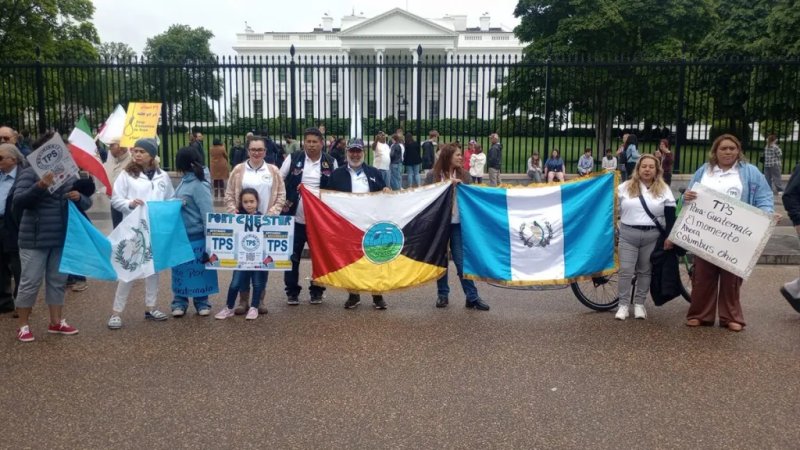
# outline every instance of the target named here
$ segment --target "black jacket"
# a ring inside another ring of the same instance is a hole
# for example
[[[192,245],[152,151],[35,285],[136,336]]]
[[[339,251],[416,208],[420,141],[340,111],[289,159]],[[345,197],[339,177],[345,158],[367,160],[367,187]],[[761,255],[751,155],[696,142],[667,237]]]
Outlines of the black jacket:
[[[405,152],[403,158],[403,164],[407,166],[414,165],[418,165],[422,163],[420,144],[416,140],[406,145]]]
[[[422,169],[424,170],[431,169],[435,161],[435,153],[436,145],[431,140],[426,140],[422,145]]]
[[[782,196],[783,204],[794,226],[800,225],[800,163],[795,168]]]
[[[347,167],[340,167],[333,171],[328,182],[327,189],[343,192],[352,192],[352,179]],[[386,186],[378,169],[363,163],[362,167],[367,178],[370,192],[377,192],[383,190]]]
[[[284,180],[286,191],[286,201],[281,215],[295,215],[299,202],[299,195],[298,188],[301,183],[306,155],[305,151],[300,150],[289,156],[291,160],[289,172]],[[329,179],[332,174],[335,160],[328,153],[321,153],[320,176],[320,189],[328,189]]]
[[[487,157],[487,164],[488,168],[492,169],[501,170],[502,160],[502,146],[499,142],[495,144],[492,144],[488,152]]]

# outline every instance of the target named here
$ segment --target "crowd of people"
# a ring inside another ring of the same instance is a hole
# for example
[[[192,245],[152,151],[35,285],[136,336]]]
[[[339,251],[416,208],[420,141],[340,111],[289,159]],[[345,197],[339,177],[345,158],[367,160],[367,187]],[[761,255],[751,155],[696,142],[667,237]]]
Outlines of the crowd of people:
[[[490,148],[486,154],[478,141],[470,141],[463,152],[459,142],[439,144],[439,132],[431,131],[421,145],[412,134],[399,129],[390,136],[380,131],[372,140],[373,164],[368,164],[363,139],[326,139],[322,129],[310,128],[303,132],[301,144],[287,137],[285,149],[266,137],[248,133],[243,144],[234,146],[230,153],[217,139],[206,154],[201,133],[193,133],[190,144],[177,152],[175,166],[181,177],[177,189],[157,161],[159,143],[154,139],[139,139],[130,150],[111,143],[105,166],[113,187],[111,216],[114,228],[133,210],[151,200],[181,200],[183,221],[196,258],[173,269],[172,317],[186,316],[191,300],[176,288],[181,277],[201,273],[216,290],[217,272],[204,270],[206,259],[203,216],[214,210],[213,199],[219,199],[228,213],[245,214],[288,215],[295,217],[291,268],[283,277],[287,305],[300,305],[300,258],[308,240],[300,184],[315,194],[324,189],[358,193],[389,191],[437,182],[482,183],[486,168],[490,186],[498,184],[502,163],[502,148],[498,134],[489,135]],[[69,335],[79,332],[64,319],[63,310],[67,274],[58,272],[66,232],[64,219],[69,201],[85,212],[91,207],[93,190],[81,188],[82,175],[52,191],[53,174],[40,177],[27,163],[15,140],[7,137],[9,127],[0,127],[0,258],[0,282],[5,290],[0,297],[0,312],[16,311],[19,325],[17,338],[24,342],[35,340],[28,320],[43,280],[50,317],[48,332]],[[640,153],[635,135],[626,134],[615,155],[609,148],[600,162],[602,170],[620,170],[627,179],[618,186],[619,220],[619,305],[614,318],[624,321],[632,313],[637,320],[648,317],[645,307],[652,267],[650,256],[657,246],[667,252],[679,250],[667,237],[676,219],[676,200],[669,186],[673,161],[668,140],[662,140],[654,154]],[[683,198],[693,202],[699,194],[691,187],[701,185],[745,202],[772,215],[774,211],[772,184],[782,193],[790,217],[800,233],[800,179],[797,168],[784,193],[777,175],[768,178],[746,159],[739,139],[726,134],[713,141],[707,162],[697,169]],[[710,262],[695,257],[691,305],[687,313],[686,326],[709,326],[717,323],[735,332],[746,326],[740,302],[742,279]],[[268,313],[265,299],[268,271],[234,271],[223,305],[214,316],[220,320],[243,314],[250,321]],[[474,281],[464,278],[461,221],[455,199],[451,214],[449,250],[465,297],[465,307],[481,311],[491,309],[480,296]],[[544,162],[535,151],[527,161],[527,174],[534,183],[565,181],[566,164],[556,148]],[[145,278],[145,320],[166,321],[170,314],[158,310],[158,273]],[[133,282],[118,282],[107,327],[119,330]],[[800,313],[800,277],[782,287],[782,294]],[[772,172],[781,155],[776,139],[771,137],[765,150],[766,172]],[[210,296],[198,291],[191,301],[199,317],[212,315]],[[449,306],[448,272],[437,281],[436,308]],[[589,147],[577,162],[578,176],[591,175],[596,165]],[[309,304],[323,303],[325,287],[309,282]],[[373,306],[380,311],[389,307],[382,293],[372,294]],[[343,306],[349,310],[361,304],[359,294],[350,292]],[[33,151],[53,136],[47,133],[30,146]],[[635,276],[638,281],[633,293],[631,279]]]

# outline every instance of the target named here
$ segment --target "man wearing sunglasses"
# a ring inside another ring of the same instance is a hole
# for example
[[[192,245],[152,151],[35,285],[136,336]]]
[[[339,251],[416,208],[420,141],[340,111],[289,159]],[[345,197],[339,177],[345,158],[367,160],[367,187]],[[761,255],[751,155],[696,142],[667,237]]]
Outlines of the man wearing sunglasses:
[[[17,142],[17,134],[15,130],[7,126],[2,126],[0,129],[0,144],[8,143],[16,146]]]

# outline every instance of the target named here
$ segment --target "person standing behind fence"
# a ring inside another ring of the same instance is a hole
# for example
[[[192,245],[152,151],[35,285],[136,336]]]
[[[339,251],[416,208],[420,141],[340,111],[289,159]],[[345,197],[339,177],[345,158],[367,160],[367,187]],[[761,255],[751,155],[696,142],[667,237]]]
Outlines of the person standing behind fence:
[[[421,149],[419,144],[415,139],[412,133],[408,132],[404,135],[405,142],[404,140],[405,149],[403,158],[403,162],[407,176],[407,188],[418,187],[421,185],[420,175],[421,155]]]
[[[500,183],[500,175],[502,168],[502,145],[499,141],[499,136],[497,133],[493,133],[489,136],[491,144],[487,157],[487,161],[489,178],[489,186],[498,186]]]
[[[158,146],[156,139],[140,139],[135,142],[132,152],[133,161],[117,179],[114,185],[111,202],[113,207],[122,212],[124,216],[129,215],[133,210],[149,201],[161,201],[173,198],[174,194],[174,189],[169,175],[158,168],[155,162]],[[168,316],[156,308],[158,292],[159,273],[154,273],[144,279],[145,285],[145,303],[146,309],[143,317],[147,320],[160,321],[167,320]],[[122,320],[120,315],[125,309],[134,281],[127,282],[119,280],[112,308],[112,313],[106,326],[111,329],[118,329],[122,327]],[[196,147],[192,151],[197,152]]]
[[[336,160],[339,167],[343,167],[346,163],[346,159],[345,150],[346,140],[343,138],[337,138],[329,148],[329,154]]]
[[[210,151],[210,172],[213,182],[214,198],[221,199],[224,197],[225,189],[225,184],[229,176],[230,168],[228,165],[228,155],[226,150],[220,139],[214,139],[212,147]]]
[[[20,284],[15,302],[18,316],[17,340],[24,342],[34,341],[34,337],[30,330],[28,320],[37,297],[42,281],[46,283],[45,302],[48,306],[50,315],[49,333],[68,335],[78,334],[78,330],[66,323],[62,316],[64,301],[64,292],[67,275],[60,272],[59,268],[66,234],[66,226],[65,219],[68,213],[68,201],[72,201],[83,210],[91,208],[92,200],[71,188],[73,180],[69,180],[51,193],[49,189],[55,182],[54,173],[48,172],[40,178],[31,167],[26,167],[19,175],[13,196],[12,210],[21,214],[18,243],[21,266]],[[33,145],[34,151],[53,137],[53,133],[46,133]]]
[[[120,146],[119,139],[115,139],[109,146],[109,157],[104,165],[110,183],[112,187],[119,176],[131,162],[131,153],[128,148]],[[113,227],[116,228],[122,220],[123,214],[112,206],[110,208]]]
[[[772,134],[768,136],[766,146],[764,150],[764,174],[770,189],[775,189],[779,195],[782,195],[784,190],[781,179],[782,166],[781,163],[782,152],[780,148],[777,144],[778,139],[776,135]]]
[[[626,177],[631,177],[634,172],[634,170],[640,156],[637,146],[638,142],[637,138],[633,133],[623,135],[624,142],[618,151],[620,155],[620,162],[624,161]]]
[[[285,147],[286,155],[290,155],[295,152],[301,150],[300,145],[297,139],[295,139],[292,135],[288,134],[284,134],[283,137],[286,144]]]
[[[797,165],[787,185],[782,198],[783,204],[794,227],[798,236],[800,236],[800,165]],[[796,312],[800,313],[800,277],[783,285],[780,289],[781,293]]]
[[[631,300],[632,280],[635,274],[637,281],[633,296],[634,318],[639,319],[646,319],[645,303],[650,287],[652,265],[650,258],[660,234],[668,234],[675,220],[675,199],[670,189],[663,180],[663,172],[657,158],[652,155],[642,155],[631,174],[630,179],[618,186],[617,195],[620,207],[619,252],[620,269],[619,276],[619,306],[614,319],[624,320],[628,317]],[[672,242],[664,245],[665,250],[672,249]]]
[[[694,201],[699,195],[692,188],[697,183],[723,194],[737,199],[756,207],[769,214],[774,214],[774,198],[766,180],[757,167],[746,162],[740,142],[734,135],[723,134],[713,142],[708,161],[699,168],[692,178],[684,195],[684,202]],[[699,257],[695,257],[692,281],[691,304],[688,311],[686,325],[692,327],[704,325],[713,326],[718,310],[720,326],[725,327],[732,331],[741,331],[745,325],[740,300],[741,278]]]
[[[471,165],[471,158],[475,151],[475,146],[478,142],[474,140],[469,140],[467,147],[464,151],[463,157],[464,163],[464,169],[469,172]]]
[[[480,144],[476,143],[474,146],[474,150],[471,159],[469,172],[472,178],[472,183],[482,183],[482,180],[487,157],[483,152],[482,148]]]
[[[673,172],[674,156],[670,149],[669,139],[661,139],[659,145],[658,151],[662,154],[660,159],[663,172],[663,177],[667,185],[671,185],[671,181]]]
[[[404,139],[404,135],[395,135],[393,138],[395,142],[391,145],[390,160],[390,186],[392,190],[396,191],[401,189],[402,180],[401,169],[405,148],[403,143]]]
[[[428,139],[422,143],[422,177],[426,176],[428,171],[432,168],[435,162],[438,152],[437,152],[439,133],[435,130],[430,130],[429,132]]]
[[[375,138],[373,145],[374,156],[373,159],[373,165],[379,172],[384,182],[384,185],[388,187],[390,184],[391,172],[390,174],[391,153],[391,149],[386,142],[387,135],[383,131],[379,131]]]

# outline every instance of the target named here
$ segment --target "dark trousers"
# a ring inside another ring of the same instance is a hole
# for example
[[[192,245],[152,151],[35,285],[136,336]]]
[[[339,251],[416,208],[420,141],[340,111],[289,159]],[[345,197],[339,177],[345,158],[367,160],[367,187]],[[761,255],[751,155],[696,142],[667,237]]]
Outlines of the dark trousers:
[[[727,326],[731,321],[745,326],[740,300],[740,290],[743,280],[739,277],[706,261],[699,258],[694,258],[694,272],[692,280],[691,304],[687,313],[687,319],[697,319],[706,325],[714,325],[718,309],[720,326]]]
[[[113,227],[114,228],[115,228],[120,224],[123,219],[123,214],[119,211],[112,207],[111,208],[111,216]]]
[[[18,251],[6,251],[1,239],[0,242],[0,312],[9,311],[14,310],[14,300],[17,296],[21,273],[21,265]],[[12,277],[14,284],[13,291],[11,288]]]
[[[291,271],[284,272],[285,291],[288,296],[298,296],[302,289],[299,284],[299,265],[303,250],[307,241],[306,225],[295,222],[294,229],[295,230],[293,252],[291,259],[292,263],[292,267]],[[316,285],[311,281],[309,288],[310,294],[321,296],[325,289],[324,287]]]

